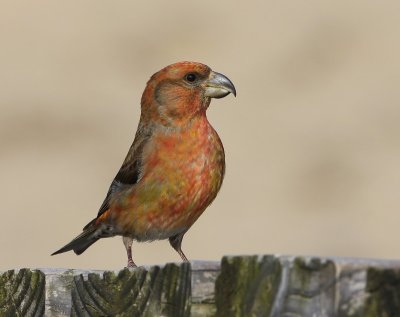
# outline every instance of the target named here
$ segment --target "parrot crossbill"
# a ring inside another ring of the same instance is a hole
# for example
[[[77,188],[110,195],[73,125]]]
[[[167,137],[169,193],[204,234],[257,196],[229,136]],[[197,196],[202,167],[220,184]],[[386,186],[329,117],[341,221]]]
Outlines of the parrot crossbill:
[[[168,66],[153,75],[148,82],[141,99],[141,115],[134,141],[120,169],[111,184],[105,199],[96,217],[85,226],[82,233],[52,255],[72,250],[79,255],[99,239],[118,235],[122,236],[128,258],[128,267],[136,267],[132,259],[132,241],[148,241],[168,239],[171,245],[179,254],[183,261],[188,261],[181,248],[183,236],[215,198],[222,184],[225,170],[225,157],[223,145],[218,135],[208,121],[206,112],[212,98],[222,98],[231,93],[236,96],[236,91],[232,82],[225,76],[212,70],[204,64],[193,62],[180,62]]]

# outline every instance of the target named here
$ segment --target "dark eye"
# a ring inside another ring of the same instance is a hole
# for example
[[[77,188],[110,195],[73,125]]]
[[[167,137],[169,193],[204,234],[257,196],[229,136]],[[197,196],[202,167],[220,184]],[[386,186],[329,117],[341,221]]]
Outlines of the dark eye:
[[[197,77],[197,75],[193,73],[190,73],[185,76],[186,81],[191,82],[192,82],[196,81]]]

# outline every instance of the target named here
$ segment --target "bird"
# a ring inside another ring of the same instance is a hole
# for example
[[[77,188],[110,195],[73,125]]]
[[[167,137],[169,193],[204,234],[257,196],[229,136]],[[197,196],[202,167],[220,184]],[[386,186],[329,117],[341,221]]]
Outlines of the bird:
[[[182,241],[185,234],[216,197],[221,187],[225,172],[225,154],[223,145],[219,136],[207,119],[206,112],[213,98],[223,98],[232,93],[236,98],[236,89],[231,80],[202,63],[185,61],[171,64],[152,75],[146,86],[141,99],[141,114],[135,138],[121,167],[112,182],[96,217],[84,227],[82,233],[52,255],[73,251],[79,255],[99,239],[121,235],[128,259],[127,267],[137,267],[132,257],[132,241],[145,242],[168,239],[170,244],[185,262],[189,262],[182,249]]]

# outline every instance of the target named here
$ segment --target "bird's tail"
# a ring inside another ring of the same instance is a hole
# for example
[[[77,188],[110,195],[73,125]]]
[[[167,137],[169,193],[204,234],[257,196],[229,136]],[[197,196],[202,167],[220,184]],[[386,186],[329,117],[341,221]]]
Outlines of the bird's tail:
[[[93,225],[84,228],[84,231],[69,243],[60,249],[50,255],[54,255],[66,252],[72,250],[78,255],[82,253],[94,243],[99,239],[103,237],[103,226],[97,226],[93,224]]]

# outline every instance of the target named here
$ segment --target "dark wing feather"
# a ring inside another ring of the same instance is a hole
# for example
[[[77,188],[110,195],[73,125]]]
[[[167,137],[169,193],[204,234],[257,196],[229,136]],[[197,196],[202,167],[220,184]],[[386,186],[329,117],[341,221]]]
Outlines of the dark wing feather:
[[[87,224],[84,228],[84,230],[97,220],[96,219],[110,208],[110,203],[112,198],[114,194],[124,189],[128,186],[134,186],[138,181],[140,176],[141,164],[142,155],[143,149],[149,138],[150,134],[144,132],[139,128],[134,141],[130,148],[128,153],[120,169],[115,177],[112,182],[107,193],[106,197],[103,202],[98,212],[97,218],[93,220]]]
[[[127,186],[136,184],[139,178],[140,162],[138,157],[134,162],[127,162],[129,163],[124,162],[124,163],[118,172],[111,184],[107,193],[106,197],[103,202],[99,210],[97,217],[98,217],[107,210],[111,207],[109,206],[110,200],[114,193],[119,191]]]

